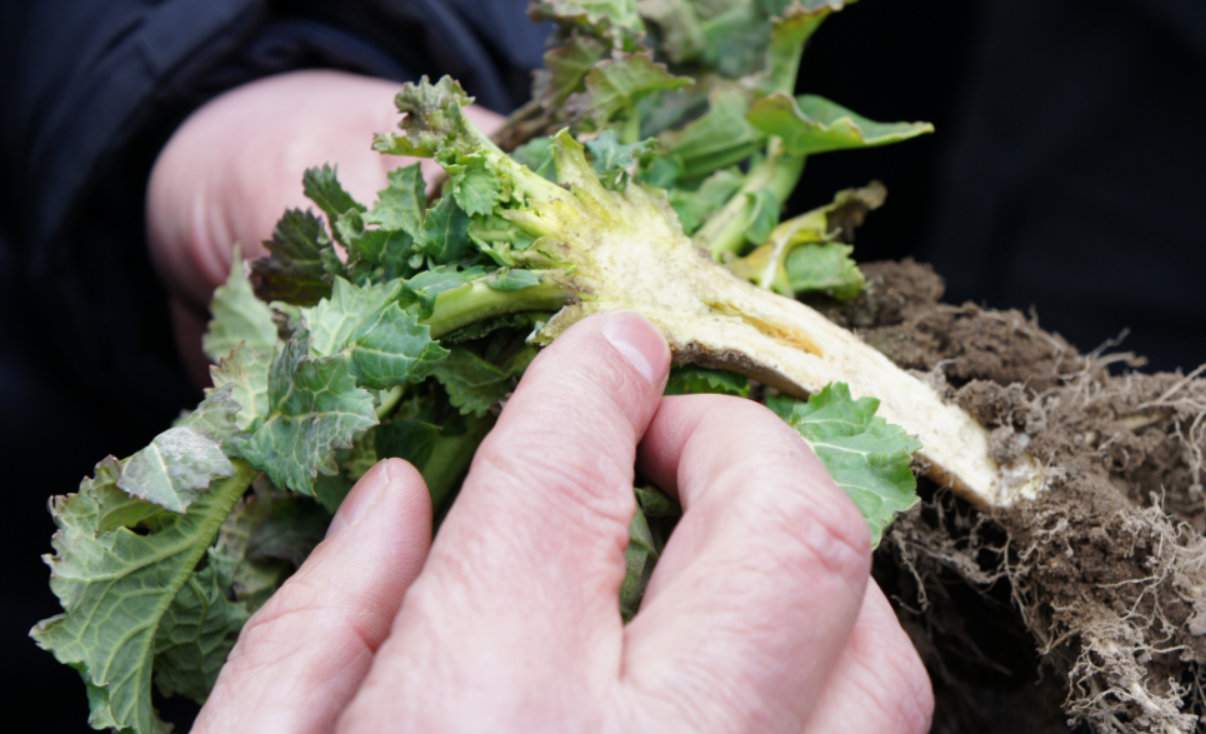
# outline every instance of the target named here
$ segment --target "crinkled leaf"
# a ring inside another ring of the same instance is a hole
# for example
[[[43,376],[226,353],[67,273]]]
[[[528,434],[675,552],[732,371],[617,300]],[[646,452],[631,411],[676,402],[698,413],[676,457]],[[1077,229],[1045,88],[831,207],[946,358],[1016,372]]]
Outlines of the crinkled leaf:
[[[630,115],[641,98],[653,92],[678,88],[691,83],[690,78],[673,75],[661,64],[654,61],[649,53],[637,53],[603,61],[589,71],[585,80],[585,91],[575,95],[568,101],[578,115],[598,128],[604,128],[608,122],[617,117]]]
[[[248,428],[256,418],[268,412],[268,377],[274,352],[265,348],[251,348],[244,345],[237,348],[210,369],[214,392],[225,392],[238,407],[235,417],[235,427],[240,430]]]
[[[129,495],[143,499],[176,512],[183,512],[215,479],[232,475],[235,469],[217,441],[191,426],[177,426],[164,431],[154,438],[149,445],[132,455],[125,463],[117,486]]]
[[[334,275],[343,270],[321,219],[310,212],[291,208],[278,221],[272,239],[264,243],[270,254],[253,262],[253,272],[256,294],[265,301],[278,300],[305,305],[314,303],[328,293]]]
[[[144,734],[168,729],[154,713],[151,697],[152,674],[162,654],[168,689],[192,694],[199,691],[197,672],[220,667],[244,617],[222,594],[209,594],[211,579],[195,580],[195,568],[216,536],[219,527],[246,487],[253,472],[242,465],[231,478],[223,480],[197,498],[184,514],[161,514],[154,529],[138,533],[125,526],[102,530],[108,500],[116,491],[111,467],[82,483],[78,494],[53,499],[52,512],[58,529],[53,540],[55,555],[46,559],[52,570],[51,587],[63,606],[64,613],[41,622],[31,631],[36,641],[61,661],[78,669],[88,686],[93,723]],[[190,660],[189,670],[180,667],[170,651],[187,647],[206,658]]]
[[[390,231],[404,231],[413,238],[419,238],[427,205],[426,186],[419,163],[393,168],[388,174],[388,186],[381,190],[373,207],[363,217],[365,222]]]
[[[448,186],[459,207],[468,215],[485,215],[492,212],[502,195],[502,188],[500,180],[494,172],[490,170],[482,156],[465,157],[460,163],[448,165],[449,177]]]
[[[460,347],[454,347],[447,359],[435,368],[434,375],[445,388],[451,403],[463,413],[470,415],[484,415],[510,392],[514,385],[513,372],[489,362],[468,349]]]
[[[154,641],[154,679],[157,687],[164,696],[182,695],[198,703],[204,703],[244,624],[251,614],[243,604],[231,602],[226,596],[231,579],[223,578],[213,566],[190,575],[165,613]]]
[[[474,250],[472,243],[468,236],[469,219],[465,212],[457,203],[454,197],[444,196],[429,211],[424,221],[418,248],[435,264],[457,263]]]
[[[343,279],[336,279],[330,295],[311,308],[302,311],[302,321],[309,334],[310,349],[313,355],[323,357],[333,356],[343,351],[356,333],[388,304],[397,299],[403,284],[399,281],[356,286]]]
[[[643,162],[652,156],[656,149],[656,142],[648,139],[633,143],[621,143],[614,130],[606,130],[584,144],[590,155],[592,165],[600,180],[607,189],[621,191],[627,184],[630,179],[638,175]]]
[[[414,271],[409,262],[414,254],[413,239],[406,231],[366,227],[365,216],[356,211],[348,211],[335,223],[335,229],[346,246],[349,258],[348,267],[348,277],[358,282],[366,282],[374,280],[388,280],[409,275]]]
[[[225,357],[240,344],[253,348],[273,349],[279,339],[269,306],[255,296],[240,251],[237,247],[232,256],[232,267],[226,282],[215,290],[210,308],[211,318],[202,341],[204,353],[215,362]]]
[[[635,0],[535,0],[528,10],[534,19],[555,20],[564,25],[574,25],[621,48],[631,48],[644,33],[644,27],[637,9]]]
[[[851,498],[865,517],[871,529],[873,543],[877,545],[883,533],[897,514],[917,503],[916,480],[910,468],[912,453],[920,449],[920,443],[900,428],[874,415],[880,402],[872,397],[853,400],[845,383],[832,383],[805,402],[782,397],[769,400],[767,404],[806,439],[835,481]]]
[[[274,484],[308,495],[314,494],[314,481],[318,473],[336,474],[335,450],[350,447],[354,438],[377,423],[372,395],[356,385],[349,361],[343,356],[314,358],[310,356],[309,334],[302,332],[293,337],[273,363],[269,377],[268,392],[269,413],[255,420],[247,435],[234,436],[228,443],[228,448],[268,475]]]
[[[363,212],[366,208],[356,201],[342,186],[338,179],[337,169],[328,163],[318,167],[313,167],[306,170],[303,177],[303,188],[305,196],[317,205],[333,226],[340,216],[349,211]]]
[[[431,338],[429,327],[420,323],[415,314],[403,310],[395,300],[403,285],[398,281],[359,287],[337,278],[330,297],[304,312],[303,320],[310,333],[310,348],[313,355],[320,357],[346,356],[358,385],[378,389],[419,381],[429,374],[432,367],[447,355],[447,351]]]
[[[570,95],[581,90],[587,72],[607,54],[609,47],[596,38],[580,33],[572,33],[562,42],[549,49],[544,56],[544,68],[535,73],[533,83],[533,98],[540,100],[549,113],[556,114]]]
[[[445,148],[458,148],[469,140],[478,139],[477,131],[466,123],[462,109],[473,101],[457,81],[448,76],[443,76],[434,84],[424,75],[418,83],[406,84],[395,97],[395,107],[403,116],[399,125],[403,135],[390,133],[375,135],[373,143],[374,149],[387,154],[432,157]]]
[[[743,376],[724,371],[692,367],[681,367],[672,369],[664,391],[666,395],[679,395],[701,393],[714,393],[748,397],[750,389],[748,379]]]
[[[347,346],[358,384],[380,389],[421,381],[450,353],[432,339],[429,326],[420,323],[414,314],[403,310],[394,302],[378,312],[375,318],[363,324],[353,335]]]
[[[890,144],[933,132],[933,125],[925,122],[905,122],[883,123],[872,121],[819,96],[807,95],[795,98],[783,93],[776,93],[757,100],[749,110],[748,119],[752,125],[767,134],[781,137],[788,152],[798,155],[806,155],[845,149],[871,147]]]

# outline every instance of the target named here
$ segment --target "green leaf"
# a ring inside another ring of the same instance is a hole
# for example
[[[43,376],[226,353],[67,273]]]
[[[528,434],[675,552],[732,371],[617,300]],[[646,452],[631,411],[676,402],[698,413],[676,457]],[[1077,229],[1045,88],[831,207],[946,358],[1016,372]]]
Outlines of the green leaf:
[[[691,84],[691,78],[672,75],[663,64],[654,61],[649,53],[636,53],[600,62],[586,74],[585,91],[575,95],[567,102],[576,115],[601,129],[614,118],[632,115],[637,102],[645,96],[657,91],[674,89]]]
[[[694,60],[700,56],[706,42],[695,5],[691,0],[638,0],[638,8],[642,16],[656,26],[660,34],[660,49],[675,65]]]
[[[268,392],[269,413],[255,420],[247,435],[234,436],[228,443],[228,448],[267,474],[274,484],[312,496],[317,473],[332,474],[338,472],[334,454],[337,449],[350,447],[354,439],[377,422],[371,393],[357,386],[348,359],[342,356],[310,358],[310,335],[303,331],[294,336],[273,363],[269,377]]]
[[[257,418],[268,413],[268,377],[274,352],[266,348],[250,348],[244,345],[237,348],[211,368],[212,392],[225,392],[238,407],[235,417],[235,427],[240,430],[246,430]]]
[[[359,385],[379,389],[420,381],[428,375],[434,365],[447,356],[447,351],[431,338],[429,327],[420,323],[416,315],[403,310],[396,301],[403,285],[399,281],[359,287],[337,278],[330,297],[303,313],[303,320],[311,335],[310,348],[312,354],[319,357],[345,356]]]
[[[451,403],[464,414],[480,416],[485,414],[502,400],[514,387],[513,370],[497,366],[464,347],[454,347],[448,358],[434,369],[435,378],[445,387]]]
[[[868,212],[882,204],[887,192],[877,181],[868,186],[839,192],[832,203],[785,221],[773,230],[768,242],[744,257],[732,261],[727,265],[734,274],[786,296],[797,296],[809,293],[823,293],[840,300],[849,300],[859,296],[865,284],[864,277],[851,257],[852,247],[832,241],[836,238],[849,240]]]
[[[784,263],[790,290],[796,294],[821,292],[841,301],[851,300],[861,293],[865,284],[865,278],[851,257],[852,246],[836,243],[818,243],[792,248]]]
[[[486,215],[492,212],[502,196],[502,188],[500,180],[488,167],[483,156],[469,156],[454,164],[449,164],[446,169],[449,173],[448,185],[453,197],[464,212],[469,215]]]
[[[901,429],[874,415],[880,402],[873,398],[852,399],[848,386],[843,383],[832,383],[805,402],[779,397],[769,400],[768,405],[806,439],[835,481],[852,499],[867,520],[872,532],[873,544],[878,544],[884,531],[897,514],[917,503],[916,480],[910,468],[912,453],[920,449],[920,443]]]
[[[637,612],[658,555],[654,545],[654,540],[647,520],[639,505],[629,526],[629,541],[625,554],[626,572],[620,591],[620,606],[622,618],[626,621],[632,618]]]
[[[651,139],[627,144],[621,143],[613,130],[605,130],[596,137],[586,142],[585,147],[590,154],[592,166],[605,187],[614,191],[622,191],[630,179],[638,175],[643,162],[651,157],[655,152],[657,143]]]
[[[680,129],[667,131],[658,138],[666,155],[677,157],[681,162],[683,179],[697,180],[714,172],[737,164],[756,152],[764,139],[764,134],[752,126],[745,118],[750,105],[746,91],[726,86],[712,93],[707,113]]]
[[[377,431],[377,452],[382,457],[399,457],[411,462],[421,473],[431,495],[433,508],[439,513],[445,509],[466,473],[477,447],[494,422],[490,416],[444,418],[437,424],[433,415],[418,415],[399,418],[383,425]]]
[[[668,196],[686,235],[694,234],[712,213],[722,208],[725,204],[740,188],[743,182],[743,176],[734,169],[722,169],[714,173],[704,180],[696,190],[673,189]]]
[[[279,300],[304,305],[315,303],[328,292],[334,275],[343,271],[322,221],[312,213],[290,208],[277,223],[272,239],[264,243],[270,255],[253,262],[256,292],[265,301]]]
[[[532,139],[515,149],[511,154],[516,161],[550,181],[554,181],[556,172],[554,160],[554,150],[551,138],[543,135]]]
[[[480,267],[461,268],[454,266],[445,265],[430,268],[405,281],[402,304],[414,302],[420,304],[423,317],[430,316],[436,299],[441,294],[465,285],[485,275],[485,269]]]
[[[204,353],[215,362],[225,357],[241,343],[251,348],[274,348],[278,340],[277,331],[270,308],[254,294],[240,250],[236,247],[232,255],[232,267],[226,282],[215,290],[210,306],[211,318],[202,341]]]
[[[431,157],[441,150],[460,147],[463,143],[477,139],[475,131],[466,121],[462,109],[473,101],[457,81],[446,75],[433,84],[425,74],[418,83],[406,83],[395,97],[395,107],[403,116],[399,126],[405,134],[379,134],[374,136],[373,149],[386,154],[422,157]]]
[[[442,198],[429,211],[424,221],[418,248],[434,263],[439,264],[457,263],[474,250],[472,243],[468,236],[469,219],[464,210],[460,207],[451,195]]]
[[[154,680],[159,691],[166,696],[182,695],[198,703],[204,703],[244,624],[250,616],[250,610],[243,605],[229,600],[226,595],[231,581],[221,576],[215,568],[209,567],[189,576],[164,615],[154,642]]]
[[[90,723],[143,734],[168,731],[153,710],[151,685],[159,658],[164,659],[166,688],[196,694],[199,672],[220,667],[245,615],[221,594],[211,594],[213,578],[196,578],[195,570],[222,523],[255,474],[241,463],[232,477],[221,481],[197,498],[185,514],[158,514],[164,520],[147,532],[135,532],[126,525],[106,530],[101,525],[115,492],[112,466],[98,468],[96,479],[85,479],[77,494],[55,498],[50,508],[58,529],[52,542],[56,554],[46,559],[52,570],[51,587],[63,606],[64,613],[40,622],[31,633],[40,646],[52,652],[58,660],[79,670],[87,685],[92,712]],[[173,651],[186,648],[205,657],[191,660],[191,672],[179,666]]]
[[[767,134],[781,137],[789,154],[806,155],[845,149],[872,147],[898,142],[933,132],[933,125],[923,122],[905,122],[883,123],[872,121],[819,96],[806,95],[795,99],[785,93],[776,93],[757,100],[747,114],[751,125]]]
[[[725,76],[733,78],[742,77],[758,71],[763,65],[770,29],[770,19],[753,1],[727,3],[723,12],[708,19],[702,25],[704,40],[703,56],[706,64]]]
[[[746,195],[750,200],[751,204],[745,229],[745,239],[752,244],[759,245],[765,242],[779,222],[781,203],[775,192],[765,189],[761,189]]]
[[[743,376],[723,371],[692,367],[675,367],[671,372],[664,391],[665,395],[680,395],[702,393],[713,393],[748,397],[750,389],[748,380]]]
[[[855,0],[810,0],[795,5],[774,20],[770,33],[764,72],[763,89],[769,93],[779,92],[789,94],[795,89],[797,75],[805,45],[831,12],[836,12]]]
[[[644,33],[644,26],[638,13],[635,0],[536,0],[529,6],[529,12],[534,19],[555,20],[564,25],[574,25],[621,48],[631,48]]]
[[[360,283],[375,280],[388,280],[409,275],[414,271],[409,262],[414,254],[413,239],[405,230],[372,229],[366,226],[364,215],[354,211],[349,211],[340,217],[335,226],[347,248],[349,258],[348,277]]]
[[[177,512],[183,512],[216,479],[233,475],[234,467],[215,440],[191,426],[179,426],[168,429],[154,438],[149,445],[132,455],[125,463],[117,486],[128,494]]]
[[[354,335],[389,304],[397,299],[402,287],[401,281],[356,286],[343,279],[335,279],[330,295],[314,306],[302,311],[302,321],[309,334],[311,353],[316,356],[327,357],[341,353],[353,339]]]
[[[573,33],[561,43],[548,50],[544,56],[544,68],[535,72],[533,83],[533,98],[541,101],[543,108],[554,114],[573,93],[580,91],[587,72],[607,54],[609,48],[599,40],[583,34]]]
[[[426,186],[419,163],[393,168],[388,174],[388,186],[378,192],[378,196],[373,208],[364,215],[365,222],[390,231],[403,231],[417,239],[420,235],[422,224],[427,206]]]
[[[349,211],[363,212],[366,208],[354,200],[339,182],[336,168],[328,163],[323,166],[308,168],[303,175],[303,189],[305,196],[313,202],[325,215],[332,226],[341,215]]]
[[[397,303],[391,303],[378,313],[376,318],[363,324],[349,342],[350,357],[358,383],[371,388],[382,389],[420,381],[433,371],[440,362],[449,356],[449,352],[432,339],[429,326],[420,323],[414,314],[402,310]]]

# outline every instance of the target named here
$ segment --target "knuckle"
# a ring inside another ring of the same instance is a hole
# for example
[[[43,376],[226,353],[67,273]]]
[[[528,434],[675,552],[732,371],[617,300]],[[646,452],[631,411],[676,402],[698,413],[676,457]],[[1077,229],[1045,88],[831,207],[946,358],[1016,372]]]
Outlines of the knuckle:
[[[768,557],[776,559],[785,571],[794,575],[814,572],[818,565],[827,573],[861,579],[868,571],[870,560],[870,530],[865,520],[849,498],[826,476],[816,476],[805,466],[785,455],[785,461],[777,461],[761,456],[742,460],[730,466],[717,479],[723,493],[742,497],[737,506],[741,520],[759,544],[764,544]]]
[[[520,496],[528,496],[534,501],[575,512],[585,511],[589,516],[597,516],[626,524],[632,500],[630,489],[633,471],[631,459],[632,449],[626,452],[606,449],[613,444],[598,432],[593,440],[585,436],[571,437],[552,420],[525,429],[522,440],[488,441],[483,443],[474,462],[475,474],[491,482],[506,482],[518,489]],[[576,446],[573,451],[550,448],[568,445]]]
[[[772,515],[772,522],[778,529],[778,534],[791,540],[786,546],[789,552],[794,551],[804,564],[816,563],[829,572],[844,577],[865,577],[869,570],[870,558],[870,544],[869,529],[865,521],[845,498],[817,500],[786,489],[783,493],[791,498],[780,502],[781,512]]]

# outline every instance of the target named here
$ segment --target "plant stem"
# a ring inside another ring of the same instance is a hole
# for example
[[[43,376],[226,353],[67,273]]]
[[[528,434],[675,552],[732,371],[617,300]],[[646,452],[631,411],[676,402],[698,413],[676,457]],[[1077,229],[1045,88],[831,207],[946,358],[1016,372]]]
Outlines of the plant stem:
[[[781,207],[793,190],[803,171],[805,156],[786,154],[779,138],[772,138],[768,146],[766,157],[752,167],[743,184],[722,208],[711,215],[693,238],[696,245],[711,254],[714,259],[721,261],[738,254],[745,243],[746,233],[754,204],[752,195],[760,191],[770,191]]]
[[[433,314],[423,321],[430,327],[432,336],[438,338],[458,329],[483,320],[509,314],[530,311],[555,311],[575,298],[576,290],[558,278],[547,277],[537,284],[526,288],[510,291],[497,290],[484,283],[474,282],[443,292],[436,297]]]

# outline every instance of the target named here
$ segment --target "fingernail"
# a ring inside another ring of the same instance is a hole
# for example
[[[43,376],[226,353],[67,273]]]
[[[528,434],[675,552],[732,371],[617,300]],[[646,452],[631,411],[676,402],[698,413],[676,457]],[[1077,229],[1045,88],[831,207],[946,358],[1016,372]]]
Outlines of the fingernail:
[[[392,478],[389,468],[390,460],[384,460],[377,463],[359,480],[340,506],[327,530],[326,537],[331,537],[349,527],[355,526],[368,516],[379,503],[382,493],[388,491]]]
[[[665,367],[669,360],[667,346],[661,334],[644,318],[634,313],[616,313],[607,315],[601,330],[604,337],[626,361],[650,383],[655,385],[660,384]]]

